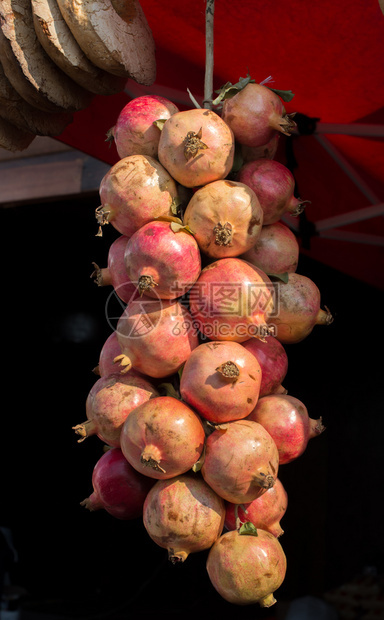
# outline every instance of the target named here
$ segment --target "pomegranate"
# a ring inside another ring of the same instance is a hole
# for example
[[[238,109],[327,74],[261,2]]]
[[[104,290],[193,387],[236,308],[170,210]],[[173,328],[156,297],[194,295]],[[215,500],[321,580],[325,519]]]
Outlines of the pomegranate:
[[[220,535],[223,529],[225,510],[224,503],[204,481],[199,475],[184,474],[167,480],[158,480],[150,490],[144,503],[143,512],[143,523],[151,539],[161,547],[167,549],[169,560],[173,563],[185,562],[190,553],[202,551],[210,548]]]
[[[274,287],[265,273],[253,265],[239,258],[230,257],[217,260],[206,266],[201,272],[196,282],[189,292],[190,311],[201,332],[207,337],[213,340],[229,340],[242,342],[252,337],[259,337],[263,338],[270,332],[266,320],[273,315],[274,297]]]
[[[113,374],[118,374],[114,359],[121,354],[121,348],[115,330],[108,337],[101,348],[98,365],[93,370],[93,372],[101,377],[107,376]],[[140,376],[146,378],[143,374],[132,368],[128,371],[130,376]]]
[[[226,502],[226,508],[225,527],[229,530],[239,529],[240,525],[250,521],[255,527],[268,531],[276,537],[280,537],[284,532],[281,527],[280,522],[287,509],[288,501],[287,493],[279,478],[277,478],[274,485],[262,495],[251,502],[240,505]]]
[[[274,159],[276,155],[279,145],[280,133],[275,133],[267,144],[255,147],[245,146],[247,145],[241,145],[241,153],[242,159],[244,163],[258,159]]]
[[[183,216],[183,221],[192,231],[200,249],[203,253],[212,258],[235,257],[250,249],[257,241],[262,228],[263,212],[255,193],[247,185],[229,180],[219,180],[207,184],[196,191],[189,202]]]
[[[201,420],[191,408],[180,400],[170,396],[160,396],[152,399],[150,404],[144,403],[133,411],[127,418],[123,426],[120,445],[124,455],[131,465],[139,472],[152,478],[161,479],[168,479],[186,472],[199,460],[203,450],[205,438],[205,433]]]
[[[305,450],[310,439],[321,434],[325,429],[322,423],[322,417],[316,420],[309,417],[306,406],[298,399],[290,395],[278,394],[273,394],[260,398],[255,408],[246,419],[257,422],[263,426],[272,437],[277,447],[279,454],[279,465],[288,463],[298,458]]]
[[[121,348],[117,338],[116,332],[114,330],[108,337],[104,343],[101,349],[99,356],[99,361],[97,366],[93,370],[94,373],[100,376],[106,376],[112,374],[116,374],[116,366],[113,360],[117,355],[121,354]]]
[[[120,435],[123,423],[127,417],[134,409],[147,400],[158,395],[157,391],[145,378],[130,375],[122,376],[115,374],[99,378],[89,391],[86,401],[86,421],[73,427],[76,434],[80,435],[78,442],[82,442],[88,437],[95,434],[104,442],[113,447],[120,447]]]
[[[299,245],[295,234],[283,223],[278,221],[272,224],[266,225],[262,227],[259,237],[253,247],[241,255],[241,258],[255,265],[261,269],[267,274],[282,274],[286,272],[295,272],[297,268],[299,257]]]
[[[288,369],[288,357],[284,347],[274,336],[269,336],[263,340],[252,338],[242,343],[242,346],[255,356],[259,363],[262,377],[261,380],[259,397],[282,390],[282,382],[286,376]]]
[[[224,121],[214,111],[202,108],[195,108],[190,110],[185,110],[172,115],[165,123],[162,129],[158,149],[158,157],[160,162],[173,178],[182,185],[190,188],[204,185],[219,179],[224,179],[232,169],[234,159],[235,143],[232,131]]]
[[[268,225],[276,222],[286,213],[292,216],[297,216],[302,213],[305,207],[308,202],[294,196],[295,182],[293,175],[287,167],[275,160],[261,159],[245,163],[237,173],[236,180],[249,186],[256,194],[263,210],[263,225]]]
[[[287,282],[278,281],[274,283],[276,293],[275,298],[277,300],[275,316],[271,320],[274,325],[274,329],[277,339],[284,344],[290,344],[300,342],[308,336],[316,325],[328,325],[332,323],[333,318],[328,308],[324,310],[320,308],[320,304],[321,298],[319,289],[313,281],[306,276],[295,273],[289,273]]]
[[[95,263],[93,263],[95,269],[91,276],[95,281],[98,286],[112,286],[116,294],[124,303],[128,303],[132,299],[138,295],[136,284],[130,280],[127,274],[124,259],[124,252],[129,238],[124,235],[120,235],[116,240],[111,243],[108,254],[107,267],[101,268]]]
[[[222,598],[231,603],[241,605],[253,604],[257,603],[262,607],[269,607],[276,603],[274,593],[281,585],[285,579],[287,562],[285,554],[278,539],[271,533],[258,528],[256,534],[254,535],[235,530],[230,531],[221,535],[209,551],[206,566],[210,581]]]
[[[130,520],[142,516],[144,501],[154,481],[136,471],[127,461],[119,448],[111,448],[100,457],[93,470],[92,479],[93,492],[80,504],[90,511],[103,509],[116,518],[123,520]]]
[[[223,499],[236,504],[241,504],[252,501],[264,493],[273,486],[277,477],[279,462],[279,456],[277,448],[271,436],[261,424],[247,419],[229,422],[222,428],[217,428],[207,437],[205,456],[201,471],[205,480]]]
[[[246,146],[255,147],[266,145],[278,131],[289,137],[296,124],[293,120],[294,114],[287,114],[282,101],[279,96],[266,86],[255,83],[248,83],[244,88],[231,97],[224,100],[221,117],[231,128],[238,143]]]
[[[261,370],[257,359],[240,344],[236,342],[226,341],[214,341],[201,344],[194,349],[184,365],[180,383],[180,393],[184,401],[188,403],[205,419],[218,424],[225,422],[244,418],[254,409],[259,395],[261,379]]]
[[[175,181],[157,160],[149,156],[141,155],[131,155],[120,160],[109,169],[102,179],[99,188],[99,193],[101,204],[96,210],[95,215],[100,226],[98,235],[102,235],[102,227],[109,223],[122,234],[129,237],[144,224],[158,217],[173,216],[172,210],[178,202],[178,191]]]
[[[134,300],[127,305],[118,322],[116,332],[122,353],[115,358],[116,363],[121,363],[121,372],[127,372],[132,368],[152,378],[166,377],[178,371],[189,356],[191,352],[199,343],[198,331],[194,328],[191,315],[185,307],[177,300],[157,300],[144,296]]]
[[[123,107],[118,116],[116,123],[107,134],[110,140],[114,140],[115,145],[120,159],[133,155],[148,155],[157,159],[158,145],[160,138],[160,128],[156,126],[156,121],[168,119],[173,114],[180,111],[174,103],[167,99],[158,95],[144,95],[135,98],[130,101]]]
[[[201,257],[198,245],[194,237],[183,229],[174,232],[171,221],[151,221],[143,226],[133,234],[127,243],[124,257],[126,272],[131,281],[136,282],[139,294],[162,299],[174,299],[183,295],[188,291],[200,275],[201,267]]]

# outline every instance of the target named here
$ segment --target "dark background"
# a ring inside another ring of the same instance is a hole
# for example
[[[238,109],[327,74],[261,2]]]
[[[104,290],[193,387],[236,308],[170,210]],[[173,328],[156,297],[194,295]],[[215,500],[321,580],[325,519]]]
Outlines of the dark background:
[[[120,522],[103,511],[91,513],[79,505],[91,492],[91,470],[102,453],[102,444],[95,436],[78,445],[72,426],[85,420],[85,399],[97,377],[92,371],[111,328],[105,317],[105,305],[111,290],[97,287],[91,278],[92,260],[105,267],[109,245],[118,235],[112,227],[104,227],[103,237],[96,237],[97,225],[93,210],[99,205],[97,196],[54,202],[2,209],[3,287],[2,352],[3,364],[1,434],[1,493],[0,526],[11,530],[18,561],[7,564],[12,584],[22,590],[21,600],[12,604],[28,612],[90,619],[140,617],[194,617],[206,613],[237,612],[243,619],[273,617],[277,609],[236,608],[222,600],[214,591],[205,572],[206,552],[193,555],[183,564],[174,566],[166,559],[166,551],[157,547],[148,537],[140,521]],[[382,448],[384,426],[382,384],[382,289],[368,286],[301,255],[297,272],[313,279],[322,293],[322,304],[329,307],[335,320],[329,327],[317,327],[304,342],[287,346],[289,369],[284,385],[290,394],[304,401],[312,418],[322,417],[327,431],[310,442],[305,453],[296,461],[280,468],[279,476],[288,493],[288,510],[281,523],[285,533],[280,540],[288,560],[286,580],[276,594],[278,601],[286,602],[308,595],[322,598],[328,591],[352,580],[368,567],[374,567],[380,576],[384,573],[383,482]]]

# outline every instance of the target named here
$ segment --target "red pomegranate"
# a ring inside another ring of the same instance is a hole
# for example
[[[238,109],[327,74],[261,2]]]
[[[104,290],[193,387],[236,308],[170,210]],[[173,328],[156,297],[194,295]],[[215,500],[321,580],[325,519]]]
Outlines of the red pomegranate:
[[[184,401],[188,403],[205,419],[211,422],[220,424],[229,421],[245,418],[253,409],[256,404],[259,394],[261,379],[261,371],[260,366],[256,358],[237,342],[225,341],[213,341],[200,344],[194,349],[184,365],[180,383],[180,393]]]
[[[135,98],[128,102],[122,109],[119,114],[116,122],[109,132],[110,139],[113,139],[120,159],[133,155],[148,155],[157,159],[158,145],[160,138],[160,128],[156,125],[156,121],[168,119],[173,114],[180,111],[174,103],[167,99],[158,95],[144,95]]]
[[[189,110],[185,110],[172,115],[165,123],[162,130],[158,148],[158,157],[160,162],[173,178],[182,185],[189,188],[201,186],[219,179],[224,179],[232,169],[234,157],[235,143],[232,131],[216,112],[202,108],[196,108]]]
[[[99,378],[89,391],[86,401],[86,421],[73,427],[76,434],[80,435],[78,442],[82,442],[88,437],[95,434],[104,442],[113,447],[120,447],[120,435],[123,424],[129,414],[138,406],[158,394],[157,390],[143,377],[128,375],[122,376],[115,374]]]
[[[276,603],[274,593],[281,585],[285,579],[287,562],[286,557],[279,541],[274,535],[261,529],[257,529],[257,533],[253,535],[246,532],[234,530],[222,534],[213,545],[209,552],[206,566],[210,581],[222,598],[231,603],[239,605],[253,604],[257,603],[262,607],[269,607]]]
[[[207,337],[213,340],[230,340],[242,342],[252,337],[259,337],[263,338],[270,332],[267,323],[268,317],[273,317],[274,295],[274,288],[270,280],[262,270],[239,258],[224,258],[215,261],[206,266],[201,272],[196,282],[189,292],[189,301],[191,314],[202,333]]]
[[[198,245],[193,236],[184,230],[174,231],[170,222],[162,221],[151,221],[143,226],[132,235],[126,245],[124,257],[126,272],[131,281],[137,283],[138,292],[147,296],[164,299],[174,299],[182,296],[190,289],[200,274],[201,268],[201,257]]]
[[[102,226],[109,223],[122,234],[129,237],[142,226],[158,217],[173,216],[172,207],[178,200],[178,191],[175,181],[159,162],[150,156],[142,155],[131,155],[120,160],[104,175],[99,187],[99,193],[101,204],[96,210],[95,215],[100,227],[98,235],[102,235]]]
[[[258,159],[274,159],[278,150],[280,137],[280,133],[275,133],[272,137],[268,143],[260,146],[252,147],[244,145],[241,145],[241,153],[242,159],[244,163]]]
[[[223,499],[236,504],[241,504],[252,501],[264,493],[273,486],[277,477],[279,464],[279,456],[277,448],[272,438],[262,425],[253,421],[243,419],[227,423],[223,428],[216,428],[206,439],[206,446],[204,462],[201,471],[205,480]]]
[[[295,234],[285,225],[281,222],[275,222],[275,223],[263,226],[256,242],[251,248],[239,257],[255,265],[261,269],[267,274],[282,274],[286,272],[295,272],[297,268],[299,257],[299,245]]]
[[[325,430],[321,418],[315,420],[310,418],[306,407],[301,400],[289,395],[283,394],[273,394],[260,398],[255,408],[246,419],[259,423],[266,429],[273,439],[277,447],[279,454],[279,465],[289,463],[298,458],[305,450],[310,439],[319,435]]]
[[[142,516],[144,501],[155,481],[137,472],[127,461],[119,448],[111,448],[100,457],[93,470],[92,477],[93,492],[86,499],[81,502],[82,506],[91,511],[103,509],[115,518],[123,520],[130,520]]]
[[[225,527],[229,530],[239,529],[241,525],[247,522],[251,522],[256,527],[268,531],[275,536],[279,537],[284,533],[282,528],[280,522],[287,509],[288,501],[287,493],[279,478],[277,478],[274,485],[262,495],[251,502],[240,505],[226,502],[226,508]]]
[[[129,238],[124,235],[120,235],[116,240],[111,243],[108,253],[107,267],[101,268],[95,263],[93,263],[95,269],[91,276],[95,281],[98,286],[112,286],[117,296],[125,303],[127,303],[138,295],[136,284],[131,281],[128,276],[125,265],[124,258],[125,249]]]
[[[255,338],[250,339],[242,343],[242,346],[255,356],[259,363],[262,374],[259,397],[261,397],[281,390],[283,380],[285,379],[288,369],[288,357],[284,347],[274,336],[269,336],[263,340]]]
[[[264,225],[272,224],[278,221],[286,213],[293,216],[297,216],[302,212],[309,201],[304,201],[294,196],[295,182],[293,175],[287,167],[275,160],[260,159],[245,163],[240,169],[236,176],[236,180],[249,186],[254,191],[258,198],[264,213],[263,220]]]
[[[201,251],[211,258],[233,257],[238,256],[252,247],[257,241],[261,232],[263,219],[263,212],[255,193],[247,185],[229,180],[219,180],[207,184],[197,190],[189,202],[183,216],[183,223],[191,229]]]
[[[202,551],[210,548],[222,532],[225,514],[224,502],[202,479],[198,474],[184,474],[167,480],[160,480],[156,482],[149,492],[144,503],[143,514],[143,523],[151,539],[161,547],[167,549],[169,560],[173,563],[184,562],[191,553]]]
[[[160,396],[152,400],[148,407],[145,402],[132,412],[123,427],[120,440],[120,444],[124,455],[131,465],[139,472],[152,478],[161,479],[168,479],[188,471],[199,459],[204,448],[205,434],[201,420],[189,406],[178,399],[168,396]]]
[[[178,371],[189,356],[191,352],[199,343],[198,331],[194,328],[192,318],[187,309],[177,300],[157,300],[144,296],[130,302],[125,309],[118,322],[116,332],[122,353],[115,358],[115,363],[120,363],[122,372],[126,372],[133,368],[147,376],[155,378],[166,377]]]
[[[320,306],[321,297],[319,289],[313,281],[306,276],[295,273],[288,273],[288,282],[278,281],[273,283],[275,289],[276,311],[274,315],[270,320],[277,339],[284,344],[290,344],[300,342],[310,334],[316,325],[328,325],[332,323],[333,317],[328,309],[323,310]]]
[[[287,114],[281,98],[266,86],[255,83],[248,83],[244,88],[231,97],[224,100],[221,117],[233,131],[236,141],[240,144],[252,147],[256,147],[268,144],[277,132],[290,136],[296,125],[292,118],[293,114]]]

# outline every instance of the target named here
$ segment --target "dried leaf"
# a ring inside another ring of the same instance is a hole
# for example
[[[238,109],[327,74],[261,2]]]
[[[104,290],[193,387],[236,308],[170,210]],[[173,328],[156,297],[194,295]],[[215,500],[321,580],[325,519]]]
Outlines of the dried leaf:
[[[153,124],[154,125],[161,131],[162,130],[165,123],[167,119],[158,119],[154,121]]]

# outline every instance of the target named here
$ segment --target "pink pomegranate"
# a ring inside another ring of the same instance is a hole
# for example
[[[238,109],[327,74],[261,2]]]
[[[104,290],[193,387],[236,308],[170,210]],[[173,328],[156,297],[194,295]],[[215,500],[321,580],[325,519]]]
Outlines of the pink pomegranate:
[[[121,348],[115,330],[108,337],[101,348],[98,365],[93,370],[93,372],[101,377],[104,377],[113,374],[118,374],[117,371],[116,364],[114,361],[117,356],[121,354]],[[130,376],[140,376],[146,378],[143,374],[132,368],[128,371]]]
[[[216,260],[205,267],[189,293],[190,311],[201,332],[207,337],[213,340],[230,340],[242,342],[252,337],[259,337],[263,338],[270,332],[266,320],[273,315],[274,297],[274,288],[270,280],[262,270],[241,259],[232,257]]]
[[[262,269],[267,274],[282,274],[286,272],[295,272],[297,268],[299,257],[299,245],[295,234],[286,226],[280,221],[271,224],[263,226],[256,242],[250,249],[241,255],[242,258]]]
[[[115,358],[115,363],[120,363],[122,372],[127,372],[132,368],[152,378],[166,377],[178,371],[189,356],[191,352],[199,343],[198,331],[194,328],[192,318],[187,309],[177,300],[157,300],[144,296],[130,302],[119,319],[116,330],[122,353]]]
[[[188,403],[205,419],[211,422],[220,424],[225,422],[244,418],[254,409],[259,395],[261,379],[261,370],[257,359],[240,344],[236,342],[226,341],[214,341],[201,344],[194,349],[184,365],[180,383],[180,393],[184,401]]]
[[[241,167],[236,176],[236,180],[249,186],[254,191],[258,198],[264,213],[263,220],[263,225],[268,225],[277,222],[286,213],[293,216],[297,216],[302,212],[309,201],[304,201],[294,196],[295,182],[293,175],[287,167],[275,160],[260,159],[246,163]]]
[[[135,98],[128,102],[119,113],[116,123],[108,133],[110,139],[113,139],[120,159],[133,155],[148,155],[157,159],[158,145],[160,138],[160,128],[156,125],[156,121],[168,119],[173,114],[180,111],[174,103],[167,99],[158,95],[144,95]]]
[[[274,593],[281,585],[285,579],[287,562],[285,554],[279,541],[272,533],[257,528],[257,533],[253,535],[246,532],[234,530],[222,534],[213,545],[209,552],[206,566],[210,581],[222,598],[231,603],[239,605],[258,604],[262,607],[269,607],[276,603]]]
[[[108,337],[104,343],[101,349],[99,356],[99,361],[97,366],[93,370],[93,372],[101,377],[106,376],[112,374],[116,374],[116,366],[113,360],[117,355],[121,354],[121,348],[117,338],[116,332],[114,330]]]
[[[99,235],[102,235],[102,227],[109,223],[122,234],[129,237],[144,224],[159,217],[172,216],[172,207],[178,203],[178,191],[175,181],[157,160],[149,156],[143,155],[131,155],[120,160],[104,175],[99,187],[99,193],[101,204],[95,211],[96,221],[100,224]]]
[[[278,150],[280,137],[280,133],[275,133],[272,137],[268,143],[260,146],[252,147],[244,145],[241,145],[241,155],[244,163],[258,159],[274,159]]]
[[[244,88],[231,97],[224,100],[221,117],[231,128],[238,143],[246,146],[255,147],[266,145],[278,131],[289,136],[296,125],[292,119],[295,114],[287,114],[281,98],[266,86],[255,83],[248,83]]]
[[[123,423],[127,417],[134,409],[147,400],[159,394],[156,390],[145,378],[130,375],[122,376],[115,374],[99,378],[89,391],[86,401],[86,421],[73,427],[74,432],[80,436],[79,443],[92,435],[96,435],[104,442],[113,447],[120,447],[120,435]]]
[[[119,448],[111,448],[100,457],[93,470],[92,477],[93,492],[80,504],[90,511],[105,510],[114,517],[123,520],[130,520],[142,516],[144,502],[147,495],[154,483],[151,479],[137,472],[127,461]]]
[[[247,522],[251,522],[256,528],[260,528],[269,532],[279,538],[284,532],[280,524],[280,522],[287,509],[288,499],[287,493],[279,478],[277,478],[274,485],[263,494],[252,502],[239,505],[228,502],[226,502],[226,508],[225,527],[229,530],[239,529],[241,525]]]
[[[110,244],[108,255],[107,267],[101,268],[95,263],[93,263],[95,269],[91,276],[93,277],[97,285],[101,287],[106,286],[112,286],[116,294],[124,303],[128,303],[132,299],[138,296],[137,286],[129,278],[127,274],[124,259],[125,248],[129,239],[126,235],[122,235]]]
[[[295,273],[289,273],[287,282],[280,281],[274,282],[277,303],[276,305],[277,309],[275,315],[271,320],[276,337],[281,343],[288,344],[300,342],[308,336],[316,325],[328,325],[332,323],[333,318],[327,307],[324,311],[320,306],[321,296],[318,288],[314,282],[308,277]]]
[[[283,380],[285,379],[288,369],[288,357],[284,347],[274,336],[269,336],[263,340],[255,338],[250,339],[242,343],[242,346],[255,356],[259,363],[262,374],[259,397],[261,397],[281,390]]]
[[[204,448],[205,434],[201,420],[189,406],[176,398],[168,396],[160,396],[151,400],[150,404],[144,403],[133,411],[124,423],[121,435],[120,444],[124,455],[131,465],[139,472],[152,478],[161,479],[168,479],[186,472],[198,461]]]
[[[161,547],[167,549],[169,560],[173,563],[184,562],[191,553],[202,551],[210,548],[222,532],[225,514],[224,503],[204,481],[198,474],[184,474],[167,480],[158,480],[150,490],[144,503],[143,514],[143,522],[146,530],[152,540]]]
[[[241,504],[252,501],[264,493],[273,486],[277,477],[279,464],[279,456],[277,448],[271,436],[261,424],[247,419],[229,422],[222,428],[217,428],[207,437],[205,456],[201,471],[205,480],[216,493],[228,501],[237,504]]]
[[[201,268],[201,257],[198,245],[194,237],[183,229],[174,232],[171,222],[163,221],[151,221],[143,226],[133,234],[126,245],[124,258],[127,275],[132,282],[136,282],[139,294],[162,299],[175,299],[185,294],[192,286],[200,274]]]
[[[162,130],[158,148],[158,157],[160,162],[173,178],[182,185],[189,188],[201,186],[219,179],[224,179],[232,169],[234,157],[235,143],[232,131],[216,112],[202,108],[196,108],[189,110],[185,110],[172,115],[165,123]]]
[[[263,212],[255,193],[247,185],[229,180],[219,180],[207,184],[197,190],[189,202],[183,216],[183,221],[192,231],[201,251],[208,256],[214,258],[233,257],[238,256],[252,247],[257,241],[261,232],[263,219]]]
[[[320,418],[316,420],[309,417],[306,406],[298,399],[290,395],[278,394],[273,394],[260,398],[255,408],[246,419],[259,423],[266,429],[273,439],[277,447],[279,454],[279,465],[289,463],[298,458],[306,449],[309,439],[316,437],[322,433],[325,429]]]

